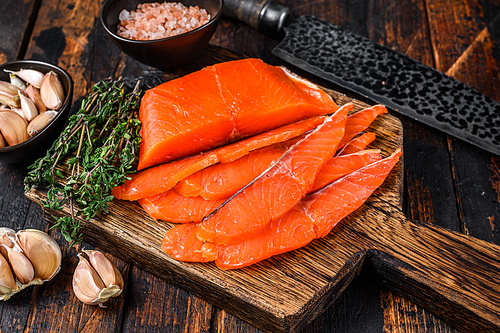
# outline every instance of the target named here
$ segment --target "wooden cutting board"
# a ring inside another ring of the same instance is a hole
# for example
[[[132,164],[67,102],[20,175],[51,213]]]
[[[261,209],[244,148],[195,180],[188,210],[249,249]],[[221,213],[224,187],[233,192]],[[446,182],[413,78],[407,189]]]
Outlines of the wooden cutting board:
[[[420,304],[463,331],[483,332],[500,330],[500,247],[432,225],[407,220],[401,212],[404,155],[381,187],[377,189],[364,205],[336,226],[327,237],[314,241],[304,248],[272,258],[243,269],[222,271],[213,264],[185,263],[174,260],[160,250],[163,235],[173,224],[155,220],[148,216],[136,202],[114,200],[109,206],[110,213],[89,221],[81,221],[85,240],[156,275],[169,281],[265,331],[274,332],[296,332],[326,309],[342,292],[355,276],[361,273],[380,282],[383,286]],[[388,156],[398,147],[402,147],[402,126],[397,118],[387,114],[379,117],[369,128],[377,134],[377,140],[370,147],[381,149],[384,156]],[[338,104],[353,102],[357,111],[370,105],[325,88]],[[28,198],[37,203],[46,198],[46,193],[33,189],[26,194]],[[163,76],[167,79],[186,73],[180,70]],[[218,55],[211,60],[227,60],[233,58]],[[61,213],[44,209],[49,217]],[[65,215],[70,211],[66,206]]]

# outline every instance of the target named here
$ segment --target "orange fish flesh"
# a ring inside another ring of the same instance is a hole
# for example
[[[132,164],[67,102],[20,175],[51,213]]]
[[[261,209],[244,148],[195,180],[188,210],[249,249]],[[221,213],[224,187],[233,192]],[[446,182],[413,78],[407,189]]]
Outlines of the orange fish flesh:
[[[218,64],[167,82],[147,91],[141,101],[139,119],[142,123],[142,139],[139,158],[139,170],[211,149],[229,142],[260,133],[304,119],[319,115],[334,113],[339,108],[331,97],[314,84],[299,78],[283,68],[268,65],[258,59],[242,59]]]
[[[200,239],[226,245],[238,242],[261,229],[272,220],[278,218],[289,210],[305,196],[311,188],[318,173],[328,160],[332,158],[340,141],[344,134],[344,129],[348,112],[353,108],[352,103],[342,106],[332,117],[327,117],[324,123],[319,126],[294,146],[271,168],[235,195],[199,224],[197,235]]]

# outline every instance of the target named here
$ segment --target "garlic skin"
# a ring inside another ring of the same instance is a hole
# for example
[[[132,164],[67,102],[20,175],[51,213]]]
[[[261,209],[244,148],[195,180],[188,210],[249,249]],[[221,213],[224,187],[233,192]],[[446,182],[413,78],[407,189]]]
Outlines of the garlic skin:
[[[42,83],[40,87],[40,94],[43,102],[48,109],[57,110],[62,106],[64,99],[64,90],[60,81],[56,73],[50,70],[44,77]]]
[[[28,139],[27,124],[26,120],[13,111],[8,111],[2,110],[0,113],[0,131],[7,143],[11,146],[19,143]]]
[[[83,250],[82,253],[78,254],[79,262],[75,270],[72,283],[74,292],[79,300],[88,305],[98,305],[103,308],[103,303],[107,301],[109,298],[119,296],[122,292],[124,284],[122,276],[120,272],[112,262],[99,251],[87,251]]]
[[[62,256],[60,248],[53,238],[44,232],[34,229],[20,230],[16,235],[18,244],[23,250],[26,256],[31,262],[34,268],[34,279],[43,282],[51,280],[59,271],[61,266]]]

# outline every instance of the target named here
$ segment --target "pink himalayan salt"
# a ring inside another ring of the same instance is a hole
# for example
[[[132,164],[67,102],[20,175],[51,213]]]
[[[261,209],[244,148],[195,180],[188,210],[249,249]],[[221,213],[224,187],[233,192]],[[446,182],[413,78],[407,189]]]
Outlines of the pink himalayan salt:
[[[162,3],[149,3],[139,4],[136,11],[130,11],[124,10],[119,14],[118,35],[125,38],[136,40],[151,40],[165,38],[189,31],[199,27],[209,22],[210,16],[205,9],[201,9],[197,6],[190,6],[189,8],[180,3],[168,2]]]

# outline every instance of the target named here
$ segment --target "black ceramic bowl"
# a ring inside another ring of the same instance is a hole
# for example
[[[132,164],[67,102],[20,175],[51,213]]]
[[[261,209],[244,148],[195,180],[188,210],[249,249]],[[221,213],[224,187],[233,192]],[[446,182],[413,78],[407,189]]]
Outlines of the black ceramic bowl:
[[[3,70],[6,69],[16,71],[23,69],[33,69],[45,73],[52,71],[57,74],[63,86],[66,97],[63,104],[55,118],[42,130],[34,136],[16,145],[3,148],[0,148],[0,162],[11,163],[29,163],[33,161],[38,157],[42,156],[61,132],[67,120],[71,106],[73,93],[73,81],[69,74],[64,70],[54,65],[40,61],[28,60],[22,60],[7,63],[0,65],[0,80],[9,82],[9,78],[8,73]]]
[[[144,3],[157,2],[148,0],[107,0],[103,6],[101,13],[101,23],[112,41],[125,53],[136,60],[147,65],[160,69],[170,69],[180,67],[187,64],[192,61],[199,52],[206,46],[216,30],[222,14],[223,0],[180,0],[180,2],[186,6],[198,6],[206,10],[211,15],[211,20],[206,24],[198,28],[185,33],[166,38],[147,41],[140,41],[124,38],[117,35],[117,26],[119,22],[119,14],[124,9],[129,11],[136,10],[138,4]]]

